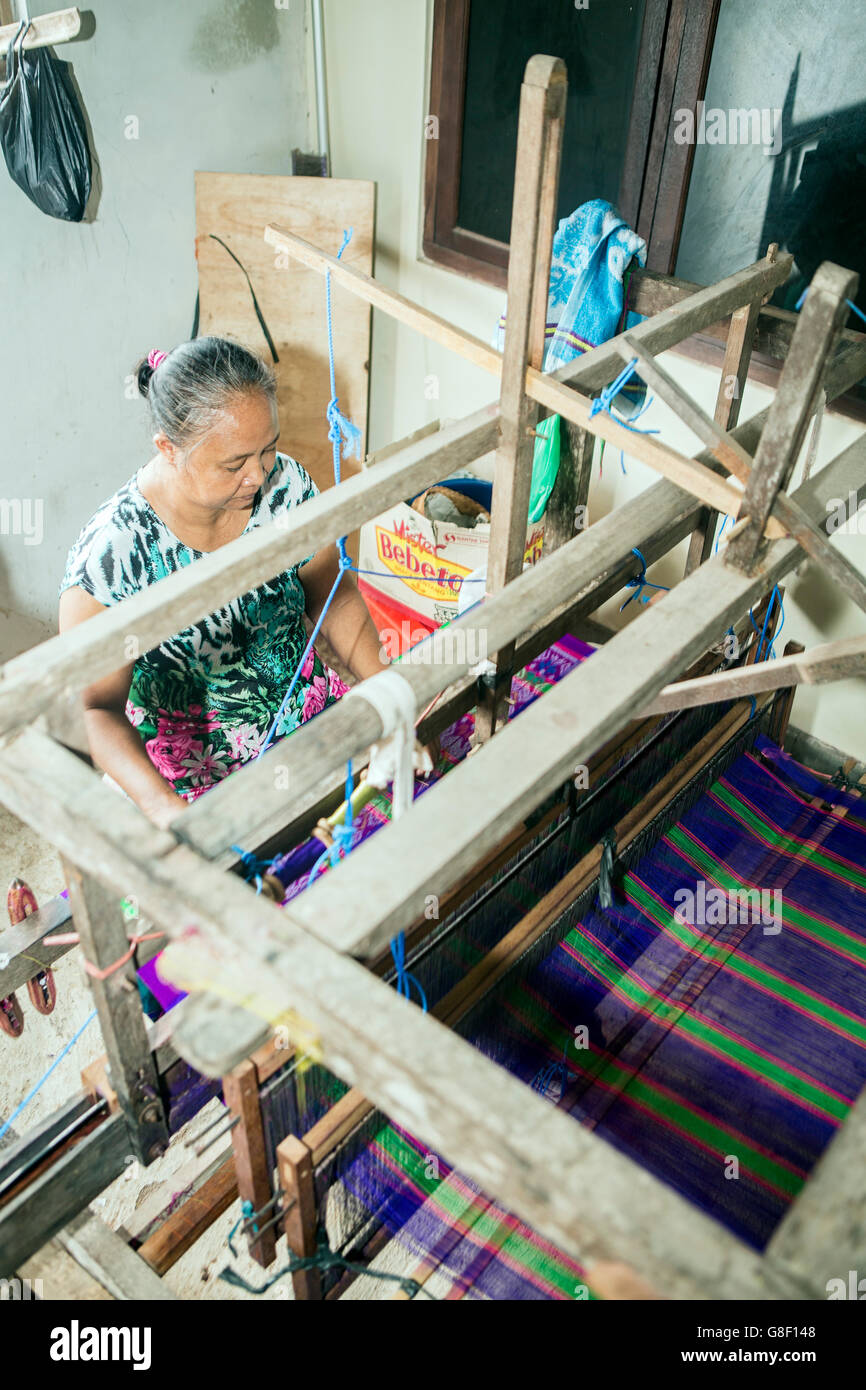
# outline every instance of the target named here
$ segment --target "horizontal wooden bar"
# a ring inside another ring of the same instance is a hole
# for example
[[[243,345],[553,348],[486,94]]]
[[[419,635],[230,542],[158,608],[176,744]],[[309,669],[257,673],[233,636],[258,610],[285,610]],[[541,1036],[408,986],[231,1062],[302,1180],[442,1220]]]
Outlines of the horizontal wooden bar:
[[[749,666],[711,674],[697,679],[679,681],[664,688],[645,711],[648,716],[751,695],[800,683],[814,685],[866,674],[866,637],[855,637],[813,647],[810,651],[779,658],[772,662],[762,661]]]
[[[23,45],[25,50],[54,45],[71,40],[79,34],[81,29],[81,14],[77,6],[34,17],[24,38]],[[3,50],[3,57],[8,46],[16,37],[20,28],[20,21],[0,26],[0,46]]]

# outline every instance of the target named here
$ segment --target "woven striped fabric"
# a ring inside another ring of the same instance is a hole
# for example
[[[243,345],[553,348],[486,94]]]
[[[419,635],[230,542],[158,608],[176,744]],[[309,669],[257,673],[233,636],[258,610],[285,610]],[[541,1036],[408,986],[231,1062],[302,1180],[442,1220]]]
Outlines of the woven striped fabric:
[[[695,805],[620,882],[610,911],[597,905],[533,971],[498,995],[495,1024],[471,1039],[478,1047],[756,1248],[762,1249],[866,1082],[866,808],[858,796],[831,786],[759,735],[753,751],[740,756]],[[580,1270],[406,1135],[388,1126],[343,1180],[418,1258],[445,1267],[455,1280],[455,1296],[518,1298],[586,1297]]]

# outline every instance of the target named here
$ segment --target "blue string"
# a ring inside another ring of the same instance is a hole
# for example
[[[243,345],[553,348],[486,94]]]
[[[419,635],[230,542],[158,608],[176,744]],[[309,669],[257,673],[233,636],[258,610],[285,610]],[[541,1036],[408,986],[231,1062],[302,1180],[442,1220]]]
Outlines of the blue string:
[[[714,554],[717,554],[720,542],[726,526],[730,518],[729,514],[725,514],[722,524],[715,542],[714,550]]]
[[[773,586],[760,633],[751,609],[749,611],[749,617],[754,630],[759,636],[756,657],[756,661],[775,659],[776,655],[774,645],[782,630],[785,619],[784,608],[778,586]],[[764,647],[767,632],[767,628],[775,601],[779,606],[781,620],[773,638],[769,640],[765,652]]]
[[[391,951],[396,971],[396,978],[395,983],[398,994],[409,1000],[411,996],[411,985],[414,985],[419,995],[423,1011],[427,1012],[428,1006],[425,991],[416,977],[405,969],[405,933],[401,931],[391,941]]]
[[[669,586],[661,585],[648,580],[646,576],[646,562],[640,550],[634,547],[632,552],[639,560],[641,564],[641,572],[638,576],[630,578],[624,586],[635,590],[620,608],[621,613],[630,602],[636,599],[643,603],[649,602],[649,596],[642,597],[644,588],[649,587],[669,592]]]
[[[860,318],[866,324],[866,315],[851,299],[846,299],[846,304],[850,311]],[[810,287],[808,286],[803,291],[795,305],[795,312],[800,310],[807,296]]]
[[[80,1027],[69,1042],[64,1047],[41,1078],[24,1098],[0,1128],[0,1140],[5,1135],[18,1116],[35,1096],[48,1078],[71,1049],[85,1030],[97,1015],[95,1009]]]
[[[567,1060],[564,1058],[558,1061],[550,1061],[542,1066],[532,1079],[530,1087],[542,1095],[546,1095],[558,1079],[560,1083],[560,1096],[564,1091],[572,1076],[567,1064]]]
[[[246,881],[255,883],[257,895],[261,893],[263,885],[262,875],[273,867],[274,859],[263,859],[237,845],[232,845],[231,849],[237,854],[246,872]]]
[[[638,411],[628,420],[612,410],[612,402],[634,373],[637,365],[637,358],[633,358],[610,384],[601,391],[598,397],[593,400],[590,410],[591,417],[604,410],[615,421],[633,432],[647,434],[658,433],[659,429],[637,429],[633,422],[641,417],[652,401],[652,397],[647,397]]]

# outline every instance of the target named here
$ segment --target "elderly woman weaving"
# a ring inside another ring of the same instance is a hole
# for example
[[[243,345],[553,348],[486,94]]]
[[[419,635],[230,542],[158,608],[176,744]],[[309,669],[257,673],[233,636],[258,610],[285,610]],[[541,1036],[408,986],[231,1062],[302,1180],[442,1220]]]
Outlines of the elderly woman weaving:
[[[276,450],[279,435],[274,374],[240,344],[203,336],[168,353],[153,353],[137,368],[138,389],[148,400],[154,426],[155,456],[98,509],[71,550],[61,587],[60,628],[66,630],[260,525],[283,521],[292,508],[317,494],[317,488],[300,463]],[[129,633],[129,665],[84,691],[86,719],[93,760],[153,819],[164,824],[184,805],[261,751],[307,643],[304,614],[316,622],[337,574],[337,551],[331,545],[145,653],[136,650],[134,630]],[[321,629],[340,660],[361,680],[386,666],[375,627],[350,575],[345,575]],[[347,687],[312,649],[274,734],[281,738],[340,697]]]

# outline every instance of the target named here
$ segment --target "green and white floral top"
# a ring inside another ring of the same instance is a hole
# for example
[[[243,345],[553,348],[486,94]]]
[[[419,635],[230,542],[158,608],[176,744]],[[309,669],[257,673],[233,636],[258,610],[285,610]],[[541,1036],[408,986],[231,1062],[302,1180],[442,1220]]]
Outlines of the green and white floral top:
[[[134,666],[125,714],[144,740],[150,760],[176,792],[192,800],[259,752],[308,641],[303,622],[305,596],[296,565],[139,657]],[[60,591],[78,586],[109,607],[198,559],[202,553],[183,544],[160,519],[139,490],[137,474],[96,511],[70,551]],[[279,453],[272,470],[257,496],[245,531],[278,519],[317,493],[315,484],[299,463]],[[276,734],[283,737],[345,693],[345,684],[311,651]]]

